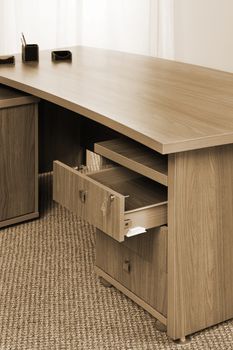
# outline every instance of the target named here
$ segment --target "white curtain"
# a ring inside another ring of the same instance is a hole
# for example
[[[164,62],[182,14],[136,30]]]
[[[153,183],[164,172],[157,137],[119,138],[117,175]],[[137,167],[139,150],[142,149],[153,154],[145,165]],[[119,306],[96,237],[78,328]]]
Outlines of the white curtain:
[[[173,58],[174,54],[173,43],[173,0],[39,0],[0,0],[0,54],[8,54],[20,51],[20,33],[23,31],[28,42],[33,43],[38,43],[41,49],[69,46],[80,44],[89,46],[107,48],[117,50],[169,58]]]
[[[173,0],[84,0],[82,11],[82,43],[89,46],[101,47],[136,53],[169,58],[173,58],[174,54],[173,23]]]
[[[75,45],[80,42],[80,28],[81,2],[77,0],[0,0],[0,54],[8,54],[18,52],[20,52],[21,48],[20,36],[22,31],[24,34],[28,43],[38,43],[40,48],[43,49],[66,46],[71,45]]]

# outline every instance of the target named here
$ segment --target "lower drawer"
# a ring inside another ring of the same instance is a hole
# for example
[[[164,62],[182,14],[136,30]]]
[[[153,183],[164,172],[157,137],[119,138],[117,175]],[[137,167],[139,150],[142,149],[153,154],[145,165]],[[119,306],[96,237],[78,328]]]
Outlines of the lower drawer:
[[[153,308],[166,317],[167,315],[167,227],[165,227],[151,229],[145,234],[127,239],[124,243],[119,243],[101,231],[97,229],[96,242],[96,266],[102,270],[129,290],[143,300]]]

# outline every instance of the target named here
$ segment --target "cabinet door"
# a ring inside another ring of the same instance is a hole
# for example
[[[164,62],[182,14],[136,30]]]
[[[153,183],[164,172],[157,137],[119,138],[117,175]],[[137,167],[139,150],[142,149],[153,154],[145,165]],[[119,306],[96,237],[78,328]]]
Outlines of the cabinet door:
[[[4,221],[29,214],[37,211],[37,183],[35,175],[37,174],[37,104],[31,104],[22,106],[0,109],[0,227],[4,225]],[[10,223],[18,222],[16,221]]]

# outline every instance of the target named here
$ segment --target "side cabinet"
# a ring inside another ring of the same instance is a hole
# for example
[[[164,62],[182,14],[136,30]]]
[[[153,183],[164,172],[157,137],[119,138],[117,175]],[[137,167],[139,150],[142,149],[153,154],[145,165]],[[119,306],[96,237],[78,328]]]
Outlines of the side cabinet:
[[[167,210],[168,161],[167,156],[161,155],[134,141],[121,137],[121,138],[95,143],[94,150],[103,160],[113,162],[110,167],[95,170],[90,168],[80,171],[58,161],[54,161],[53,184],[53,199],[97,228],[96,241],[96,263],[95,270],[102,279],[117,288],[159,320],[163,325],[167,326],[167,297],[168,293],[167,252],[168,239]]]
[[[38,101],[35,97],[27,95],[12,89],[6,88],[0,84],[0,200],[0,228],[13,224],[38,217],[38,135],[38,112],[37,114]]]

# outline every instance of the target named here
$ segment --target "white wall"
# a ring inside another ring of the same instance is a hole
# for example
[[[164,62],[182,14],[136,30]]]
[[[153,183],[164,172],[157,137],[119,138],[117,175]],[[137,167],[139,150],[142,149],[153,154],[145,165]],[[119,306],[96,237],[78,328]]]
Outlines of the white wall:
[[[83,0],[82,19],[82,43],[88,46],[101,47],[123,51],[134,52],[145,54],[149,54],[150,40],[150,0],[97,0]]]
[[[175,59],[187,62],[233,72],[233,0],[175,0],[175,17],[174,21],[175,49]]]
[[[174,58],[173,25],[173,6],[174,0],[82,0],[82,26],[81,41],[83,45],[105,48],[142,54],[170,58]]]

